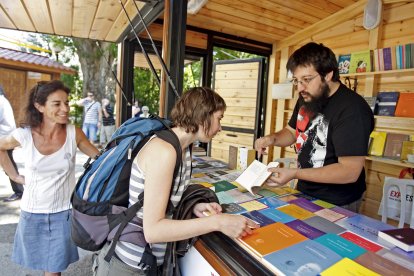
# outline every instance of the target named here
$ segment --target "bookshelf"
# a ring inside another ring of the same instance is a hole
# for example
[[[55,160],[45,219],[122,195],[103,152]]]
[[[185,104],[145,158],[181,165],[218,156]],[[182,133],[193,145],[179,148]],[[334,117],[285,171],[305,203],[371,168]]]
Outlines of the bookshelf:
[[[414,168],[414,163],[404,162],[397,160],[390,159],[386,158],[370,156],[368,156],[367,155],[366,160],[383,163],[386,164],[393,165],[401,167]]]
[[[340,77],[348,77],[369,76],[386,74],[392,75],[393,73],[394,75],[405,74],[413,73],[414,72],[414,68],[411,68],[407,69],[401,69],[382,71],[367,72],[361,73],[356,73],[344,74],[340,74]]]

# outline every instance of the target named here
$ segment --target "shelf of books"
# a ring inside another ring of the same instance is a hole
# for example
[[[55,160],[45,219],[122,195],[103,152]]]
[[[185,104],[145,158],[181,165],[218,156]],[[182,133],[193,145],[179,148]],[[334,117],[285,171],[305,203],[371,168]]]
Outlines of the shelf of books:
[[[403,167],[414,168],[414,163],[406,162],[405,162],[398,160],[391,159],[378,157],[372,156],[368,156],[367,155],[366,160],[378,162],[387,164],[392,165]]]
[[[398,275],[414,275],[414,252],[407,252],[380,238],[378,232],[396,228],[385,223],[314,198],[288,187],[273,187],[263,186],[259,189],[249,192],[235,180],[243,173],[239,171],[232,171],[207,157],[196,157],[192,182],[201,184],[214,190],[223,208],[224,213],[241,215],[254,222],[258,227],[249,235],[233,240],[219,233],[213,233],[201,237],[202,249],[213,252],[205,257],[219,274],[266,275],[339,275],[346,270],[359,275],[389,275],[390,270]],[[214,267],[213,263],[226,267],[228,273],[220,267]],[[216,256],[220,261],[211,261],[212,256]],[[211,166],[212,162],[222,167]]]
[[[354,73],[340,74],[341,77],[346,77],[363,76],[377,75],[388,74],[396,74],[394,75],[403,74],[407,74],[411,73],[411,75],[414,71],[414,68],[409,68],[411,69],[399,69],[384,71],[363,72],[359,73]]]

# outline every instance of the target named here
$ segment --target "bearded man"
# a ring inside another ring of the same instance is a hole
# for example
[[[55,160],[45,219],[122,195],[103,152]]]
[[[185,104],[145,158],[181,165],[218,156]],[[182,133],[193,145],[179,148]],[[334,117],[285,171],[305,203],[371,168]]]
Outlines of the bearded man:
[[[346,87],[340,80],[337,61],[333,51],[323,45],[311,42],[301,47],[292,54],[287,63],[286,67],[293,75],[292,82],[300,95],[287,126],[281,130],[256,140],[255,145],[259,157],[266,152],[266,148],[270,146],[286,147],[294,144],[298,157],[298,168],[279,168],[269,169],[273,172],[267,184],[271,186],[283,185],[293,179],[298,179],[297,189],[302,192],[311,196],[345,208],[354,212],[358,212],[366,186],[364,165],[366,156],[368,152],[368,143],[370,134],[374,128],[374,117],[368,104],[361,96]]]

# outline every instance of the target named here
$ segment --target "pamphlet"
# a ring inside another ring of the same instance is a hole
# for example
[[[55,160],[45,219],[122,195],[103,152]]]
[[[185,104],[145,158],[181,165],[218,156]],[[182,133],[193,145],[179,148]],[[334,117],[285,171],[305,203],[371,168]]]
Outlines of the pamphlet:
[[[279,162],[270,162],[267,166],[264,164],[256,160],[254,160],[240,176],[235,180],[252,194],[256,194],[265,181],[269,178],[272,173],[267,170],[270,168],[278,167]]]

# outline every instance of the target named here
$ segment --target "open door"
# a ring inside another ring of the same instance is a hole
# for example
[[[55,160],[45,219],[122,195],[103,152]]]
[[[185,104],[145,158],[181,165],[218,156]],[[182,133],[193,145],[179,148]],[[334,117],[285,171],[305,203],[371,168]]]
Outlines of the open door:
[[[228,162],[229,148],[230,145],[250,148],[253,148],[254,142],[257,137],[262,134],[264,123],[262,119],[265,112],[263,103],[266,96],[264,90],[264,74],[265,58],[255,58],[246,60],[218,61],[213,64],[213,89],[223,97],[227,105],[227,109],[222,120],[222,130],[212,141],[209,148],[209,152],[211,157]]]

